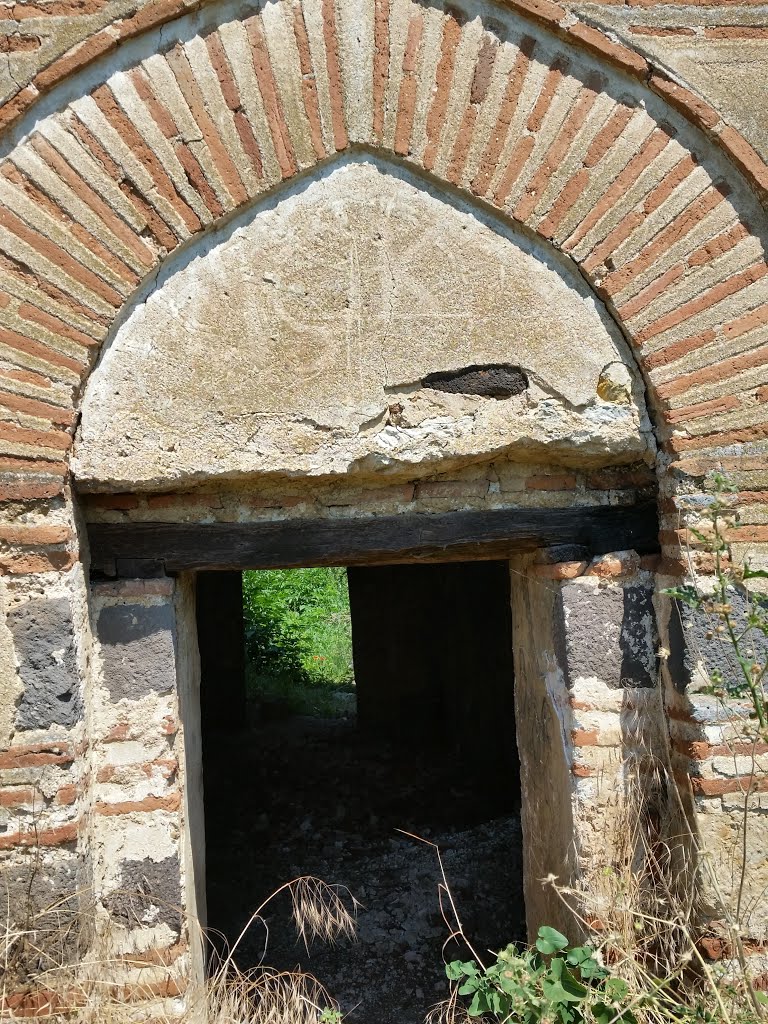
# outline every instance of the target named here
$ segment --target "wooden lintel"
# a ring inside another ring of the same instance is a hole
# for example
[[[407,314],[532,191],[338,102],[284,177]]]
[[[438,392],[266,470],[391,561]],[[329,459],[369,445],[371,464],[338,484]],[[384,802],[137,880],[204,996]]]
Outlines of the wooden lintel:
[[[566,544],[581,545],[594,554],[632,548],[642,554],[658,552],[658,519],[655,503],[647,502],[629,507],[613,506],[469,511],[360,518],[306,519],[245,523],[188,524],[160,523],[90,524],[88,528],[92,565],[96,571],[138,559],[163,563],[169,573],[191,570],[246,569],[332,565],[364,565],[504,558],[539,547]]]

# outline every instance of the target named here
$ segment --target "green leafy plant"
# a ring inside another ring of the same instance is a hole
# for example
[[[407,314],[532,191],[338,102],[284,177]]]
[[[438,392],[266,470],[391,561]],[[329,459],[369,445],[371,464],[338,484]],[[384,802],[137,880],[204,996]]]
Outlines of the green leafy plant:
[[[457,988],[458,995],[469,998],[468,1013],[471,1018],[487,1015],[498,1021],[519,1021],[525,1024],[556,1022],[563,1024],[583,1024],[589,1020],[599,1024],[636,1024],[636,1018],[628,1006],[629,987],[624,980],[614,977],[598,960],[594,949],[588,945],[570,947],[567,938],[554,928],[540,927],[535,947],[521,950],[512,944],[499,953],[494,963],[486,967],[475,961],[454,961],[446,965],[446,976]]]

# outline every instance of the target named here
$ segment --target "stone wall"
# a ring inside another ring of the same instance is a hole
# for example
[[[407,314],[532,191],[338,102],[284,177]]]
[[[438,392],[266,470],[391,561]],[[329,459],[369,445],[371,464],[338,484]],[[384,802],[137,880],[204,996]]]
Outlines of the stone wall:
[[[145,873],[194,916],[197,899],[189,825],[199,821],[199,779],[185,777],[185,756],[196,737],[194,644],[178,644],[178,623],[191,621],[189,581],[110,582],[89,590],[85,521],[231,521],[635,502],[657,473],[663,561],[651,567],[628,556],[592,565],[590,552],[526,565],[515,612],[522,637],[540,613],[549,637],[520,679],[543,696],[542,723],[562,785],[552,809],[578,846],[563,862],[584,870],[633,742],[674,767],[684,808],[718,862],[729,895],[730,852],[740,818],[741,782],[731,770],[728,729],[695,686],[682,689],[663,662],[661,688],[649,685],[647,590],[653,568],[661,584],[712,564],[688,530],[709,498],[707,472],[722,466],[738,484],[731,548],[760,562],[768,539],[765,204],[764,8],[757,5],[630,4],[390,0],[283,0],[264,4],[44,0],[5,6],[0,208],[0,740],[0,845],[12,878],[24,878],[38,849],[62,891],[85,891],[95,937],[114,932],[129,987],[149,965],[147,994],[174,999],[194,973],[185,923],[154,904],[148,929],[131,930],[133,903],[111,899]],[[527,386],[500,398],[434,390],[431,376],[478,365],[520,374]],[[556,646],[558,616],[608,629],[611,655],[591,677],[576,635]],[[759,799],[755,805],[749,900],[757,897],[765,869]],[[685,639],[657,600],[662,651]],[[749,937],[765,940],[765,919],[755,910]],[[379,240],[374,227],[389,211],[398,214]],[[138,835],[158,840],[147,865]]]

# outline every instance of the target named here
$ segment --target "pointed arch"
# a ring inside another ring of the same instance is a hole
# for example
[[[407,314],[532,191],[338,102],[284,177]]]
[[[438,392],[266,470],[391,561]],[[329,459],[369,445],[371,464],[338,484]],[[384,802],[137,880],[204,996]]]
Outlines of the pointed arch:
[[[234,13],[225,5],[210,5],[139,36],[69,83],[55,110],[38,104],[35,123],[24,121],[0,166],[0,258],[6,285],[0,300],[0,439],[5,447],[0,465],[11,494],[33,500],[62,492],[81,388],[114,321],[135,290],[179,247],[297,174],[351,147],[378,150],[482,202],[561,249],[608,304],[634,347],[649,386],[659,437],[680,470],[699,475],[734,444],[742,454],[768,437],[762,389],[768,377],[768,272],[764,252],[766,219],[752,189],[719,146],[678,111],[691,105],[676,85],[650,77],[642,60],[581,25],[563,28],[553,5],[485,4],[480,14],[429,0],[377,1],[362,9],[351,0],[281,0]],[[727,134],[700,102],[692,114],[707,131]]]

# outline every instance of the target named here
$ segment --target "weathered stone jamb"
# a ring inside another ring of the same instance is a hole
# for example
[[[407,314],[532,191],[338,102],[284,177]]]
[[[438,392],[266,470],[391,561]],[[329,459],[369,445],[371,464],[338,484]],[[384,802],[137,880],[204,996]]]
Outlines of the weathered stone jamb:
[[[93,805],[89,820],[89,845],[94,851],[94,891],[97,927],[96,948],[105,959],[110,981],[146,990],[144,997],[182,994],[203,980],[203,953],[200,914],[204,915],[204,857],[201,809],[202,760],[194,745],[199,742],[198,672],[194,620],[194,586],[191,578],[148,577],[92,581],[90,588],[96,655],[94,660],[91,735],[93,754]],[[154,958],[148,966],[134,962],[150,952]]]
[[[512,562],[517,719],[522,781],[525,888],[529,933],[548,921],[558,921],[570,932],[577,928],[552,888],[541,888],[541,879],[556,874],[559,884],[597,893],[600,873],[621,841],[616,824],[630,807],[639,807],[649,819],[657,815],[644,781],[665,760],[667,733],[656,668],[657,635],[653,599],[657,558],[640,558],[635,552],[625,551],[591,558],[586,548],[562,547],[543,550]],[[597,667],[586,672],[582,651],[601,652]]]

